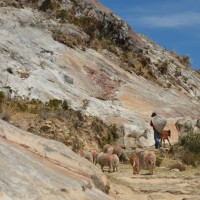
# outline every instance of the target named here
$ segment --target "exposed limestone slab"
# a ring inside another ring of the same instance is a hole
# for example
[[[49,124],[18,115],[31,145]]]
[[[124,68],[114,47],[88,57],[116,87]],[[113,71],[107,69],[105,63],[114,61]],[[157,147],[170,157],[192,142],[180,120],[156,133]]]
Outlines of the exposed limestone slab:
[[[108,199],[113,199],[100,190],[106,191],[108,184],[106,177],[104,176],[96,166],[78,155],[62,144],[56,141],[48,140],[21,130],[3,121],[0,121],[0,166],[1,176],[0,181],[1,191],[5,193],[8,197],[5,196],[5,200],[13,199],[45,199],[49,200],[58,199],[69,200],[73,199],[77,200],[86,198],[87,199],[95,200]]]

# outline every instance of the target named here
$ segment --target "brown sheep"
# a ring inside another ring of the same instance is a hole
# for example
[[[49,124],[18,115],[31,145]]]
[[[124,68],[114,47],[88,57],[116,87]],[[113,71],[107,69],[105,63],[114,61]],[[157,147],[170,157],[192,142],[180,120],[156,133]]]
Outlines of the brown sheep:
[[[171,131],[169,130],[163,130],[159,135],[161,141],[161,145],[162,145],[162,141],[164,141],[164,148],[165,146],[165,139],[167,139],[169,143],[170,147],[171,145],[171,144],[169,140],[169,138],[171,135]]]
[[[156,164],[156,156],[154,152],[148,151],[137,151],[134,153],[138,156],[140,163],[140,169],[149,170],[150,174],[153,174],[153,169],[155,168]]]
[[[104,144],[103,151],[105,153],[107,153],[108,149],[113,146],[110,144],[106,144],[105,146]]]
[[[79,151],[81,156],[93,163],[93,157],[91,152],[80,149],[82,150]]]
[[[151,175],[153,174],[153,169],[155,168],[156,164],[156,155],[152,152],[148,151],[150,152],[146,151],[148,152],[144,152],[144,158],[143,156],[145,164]]]
[[[140,170],[140,164],[138,156],[136,154],[132,154],[130,158],[130,163],[133,168],[133,174],[139,174]]]
[[[117,154],[117,155],[119,158],[121,162],[128,162],[129,160],[129,159],[125,151],[124,152],[124,148],[123,150],[120,146],[116,145],[117,146],[114,146],[113,150],[113,154]]]
[[[114,146],[109,148],[107,151],[109,154],[116,154],[119,158],[121,162],[125,162],[130,160],[129,159],[127,155],[123,149],[118,145],[116,145]]]
[[[100,152],[102,153],[99,153],[97,158],[97,162],[101,167],[102,172],[104,172],[104,166],[108,166],[108,171],[110,174],[112,168],[113,170],[113,172],[118,171],[119,160],[118,156],[116,154],[112,154],[106,153]]]

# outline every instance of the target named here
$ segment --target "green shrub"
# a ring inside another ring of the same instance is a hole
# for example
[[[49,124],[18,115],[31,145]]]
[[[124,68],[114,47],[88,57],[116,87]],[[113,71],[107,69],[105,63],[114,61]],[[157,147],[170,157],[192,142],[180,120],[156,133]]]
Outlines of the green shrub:
[[[84,121],[84,118],[81,112],[82,111],[77,111],[76,113],[79,121]]]
[[[200,161],[200,155],[196,153],[191,152],[186,150],[183,154],[182,157],[182,162],[186,164],[187,165],[191,165],[195,167],[197,167],[199,165]]]
[[[53,109],[57,109],[61,108],[62,104],[62,100],[56,99],[50,99],[52,100],[48,100],[50,101],[45,104],[45,105]]]
[[[15,114],[16,105],[12,102],[3,102],[1,105],[1,116],[3,120],[9,122],[9,121],[11,117],[11,116]]]
[[[42,101],[38,99],[31,99],[30,103],[35,105],[42,104]]]
[[[159,167],[160,167],[163,160],[163,158],[157,157],[156,158],[156,166]]]
[[[162,75],[166,74],[168,70],[168,63],[167,62],[163,62],[165,63],[161,63],[163,64],[158,68]]]
[[[23,112],[27,112],[28,110],[28,105],[26,103],[22,103],[18,102],[17,104],[17,108],[21,111]]]
[[[119,138],[117,132],[117,128],[116,124],[112,124],[108,126],[108,135],[114,139],[115,140]]]
[[[69,106],[67,100],[64,100],[62,103],[62,107],[64,110],[68,110]]]
[[[184,56],[180,57],[180,60],[183,65],[184,63],[184,65],[189,67],[191,65],[191,61],[189,55],[182,55]]]
[[[174,73],[175,77],[178,77],[182,75],[181,72],[181,70],[180,69],[176,69],[175,74]]]
[[[63,9],[59,10],[58,10],[56,14],[56,18],[59,19],[60,19],[61,24],[62,23],[66,22],[67,16],[67,11]]]
[[[185,147],[190,151],[196,153],[200,153],[200,133],[194,133],[192,134],[188,134],[185,136],[181,138],[180,143],[181,145]]]
[[[1,91],[0,92],[0,103],[2,103],[5,98],[5,93]]]
[[[85,16],[83,17],[75,18],[74,23],[81,28],[82,28],[82,30],[92,38],[94,38],[95,34],[95,33],[99,28],[99,22],[93,18]]]

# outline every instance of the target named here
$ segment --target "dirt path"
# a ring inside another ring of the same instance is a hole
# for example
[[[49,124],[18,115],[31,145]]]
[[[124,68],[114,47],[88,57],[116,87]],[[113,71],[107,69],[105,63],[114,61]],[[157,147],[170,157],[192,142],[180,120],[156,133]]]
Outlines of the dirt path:
[[[186,171],[179,171],[178,169],[174,169],[170,170],[167,166],[169,163],[178,162],[168,158],[163,158],[163,163],[160,167],[156,167],[153,175],[149,175],[147,170],[141,170],[139,175],[133,175],[131,165],[127,164],[120,164],[118,172],[108,174],[110,173],[105,172],[108,176],[113,186],[111,193],[116,199],[121,200],[173,200],[200,200],[200,171],[191,167],[186,167]]]

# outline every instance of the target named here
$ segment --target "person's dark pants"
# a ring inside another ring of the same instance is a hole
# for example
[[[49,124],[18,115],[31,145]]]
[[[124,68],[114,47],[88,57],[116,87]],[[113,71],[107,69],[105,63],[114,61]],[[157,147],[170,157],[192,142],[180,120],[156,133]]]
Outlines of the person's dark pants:
[[[161,147],[162,146],[159,139],[159,133],[155,130],[154,129],[154,133],[155,147],[156,149]]]

